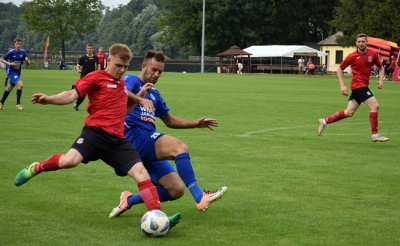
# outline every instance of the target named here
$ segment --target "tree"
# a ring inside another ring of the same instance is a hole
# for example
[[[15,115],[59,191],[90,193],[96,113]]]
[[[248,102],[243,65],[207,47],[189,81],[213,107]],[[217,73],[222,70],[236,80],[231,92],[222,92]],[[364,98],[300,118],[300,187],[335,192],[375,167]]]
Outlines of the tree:
[[[323,34],[327,35],[332,29],[326,21],[333,20],[334,7],[338,6],[339,0],[328,1],[324,0],[251,0],[244,1],[229,0],[206,0],[205,39],[205,55],[213,56],[235,44],[242,48],[254,45],[281,44],[289,45],[294,44],[300,44],[305,41],[312,42],[320,41]],[[193,54],[200,55],[201,51],[203,0],[162,0],[162,6],[165,13],[158,23],[165,36],[160,37],[162,42],[170,41],[175,39],[179,46],[193,46]]]
[[[65,41],[68,40],[74,39],[78,36],[82,37],[83,34],[95,32],[102,15],[101,13],[102,5],[101,0],[32,0],[34,1],[24,3],[25,11],[21,18],[27,23],[27,31],[36,31],[42,34],[51,36],[49,45],[61,47],[62,57],[65,58]]]
[[[343,46],[354,46],[355,42],[355,36],[360,33],[364,33],[370,36],[386,39],[398,43],[400,42],[400,27],[398,24],[398,17],[400,14],[400,6],[397,1],[389,0],[382,1],[368,0],[340,0],[341,6],[337,7],[335,16],[331,24],[339,30],[343,31],[344,35],[342,37],[338,37],[337,42]]]

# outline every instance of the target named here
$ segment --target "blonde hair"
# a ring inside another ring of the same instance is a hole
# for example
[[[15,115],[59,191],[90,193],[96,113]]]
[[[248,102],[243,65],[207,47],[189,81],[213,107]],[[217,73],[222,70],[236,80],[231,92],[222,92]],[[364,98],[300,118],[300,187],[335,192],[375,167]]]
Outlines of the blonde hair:
[[[111,46],[109,50],[109,56],[113,57],[117,57],[121,59],[123,61],[130,61],[132,58],[132,53],[128,46],[124,44],[115,44]]]

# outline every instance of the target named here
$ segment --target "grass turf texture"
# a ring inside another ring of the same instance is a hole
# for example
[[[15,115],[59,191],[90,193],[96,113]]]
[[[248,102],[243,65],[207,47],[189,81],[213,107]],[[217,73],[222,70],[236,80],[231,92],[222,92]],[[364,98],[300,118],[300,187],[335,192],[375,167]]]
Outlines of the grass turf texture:
[[[158,119],[158,130],[177,137],[188,144],[196,176],[202,188],[213,190],[225,185],[229,187],[228,193],[205,213],[197,211],[189,191],[178,201],[162,203],[163,211],[168,215],[178,212],[182,213],[181,223],[162,238],[147,238],[140,230],[140,219],[146,210],[144,205],[135,206],[119,218],[108,219],[109,211],[118,204],[120,192],[126,190],[137,192],[136,182],[127,177],[122,178],[115,175],[112,169],[99,160],[73,169],[41,174],[21,187],[14,186],[13,181],[18,171],[35,161],[40,161],[58,152],[65,153],[79,134],[87,114],[84,110],[85,101],[78,112],[72,111],[72,106],[34,105],[29,102],[32,94],[38,92],[53,94],[69,89],[78,76],[74,71],[44,71],[24,70],[22,76],[25,86],[21,102],[25,111],[15,109],[15,90],[7,99],[4,110],[0,111],[1,183],[0,216],[1,226],[0,245],[239,245],[400,245],[399,179],[400,173],[398,126],[400,122],[399,101],[400,83],[385,82],[383,91],[376,88],[376,79],[372,77],[370,87],[380,103],[379,128],[381,134],[391,139],[385,143],[372,143],[367,106],[363,104],[353,117],[327,126],[321,137],[317,136],[317,119],[328,116],[346,107],[348,99],[341,95],[336,76],[274,75],[257,74],[249,75],[164,73],[157,86],[175,116],[192,119],[204,116],[216,118],[220,124],[214,132],[207,129],[174,130],[166,128]],[[347,85],[351,77],[346,76]]]

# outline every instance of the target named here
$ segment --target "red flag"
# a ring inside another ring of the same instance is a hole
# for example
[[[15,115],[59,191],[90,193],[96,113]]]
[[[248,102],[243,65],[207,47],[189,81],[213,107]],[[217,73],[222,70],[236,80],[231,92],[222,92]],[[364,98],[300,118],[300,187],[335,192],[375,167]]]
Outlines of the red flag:
[[[50,36],[47,37],[47,38],[44,54],[44,63],[46,60],[47,52],[49,44],[50,38]]]

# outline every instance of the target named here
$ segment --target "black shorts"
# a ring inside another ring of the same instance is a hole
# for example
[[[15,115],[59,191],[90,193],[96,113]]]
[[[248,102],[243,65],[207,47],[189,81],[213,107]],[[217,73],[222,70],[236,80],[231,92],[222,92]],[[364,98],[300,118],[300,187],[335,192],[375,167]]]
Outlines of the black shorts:
[[[354,90],[353,89],[348,101],[350,101],[354,99],[359,105],[363,102],[367,101],[370,98],[375,96],[371,92],[368,87],[362,87],[360,88]]]
[[[389,68],[388,72],[389,74],[393,74],[394,73],[394,69],[393,68]]]
[[[85,127],[80,135],[71,147],[77,150],[83,157],[82,163],[86,164],[91,161],[95,161],[100,159],[110,166],[114,168],[115,173],[119,176],[126,176],[128,171],[137,163],[142,161],[137,151],[129,141],[125,138],[120,138],[113,136],[101,129],[94,127]]]

